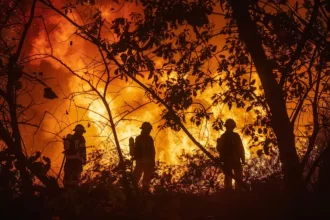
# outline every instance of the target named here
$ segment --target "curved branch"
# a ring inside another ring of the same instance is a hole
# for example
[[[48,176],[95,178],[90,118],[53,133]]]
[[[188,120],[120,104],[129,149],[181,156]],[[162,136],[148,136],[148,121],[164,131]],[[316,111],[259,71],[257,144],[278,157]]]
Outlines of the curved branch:
[[[289,62],[286,65],[285,72],[283,72],[279,84],[282,86],[284,83],[286,79],[288,73],[294,63],[299,57],[310,35],[310,32],[316,20],[318,13],[318,9],[320,5],[320,0],[316,0],[313,2],[315,2],[313,10],[309,22],[305,27],[301,36],[301,38],[295,51]]]

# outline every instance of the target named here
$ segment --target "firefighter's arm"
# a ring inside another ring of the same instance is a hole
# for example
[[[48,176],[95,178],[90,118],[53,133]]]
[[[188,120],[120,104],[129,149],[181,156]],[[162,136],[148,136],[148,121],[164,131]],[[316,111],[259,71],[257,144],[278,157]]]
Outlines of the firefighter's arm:
[[[221,137],[217,139],[217,144],[216,148],[220,155],[220,160],[223,161],[224,159],[223,146],[224,148],[224,136],[222,135]]]
[[[156,153],[153,139],[151,137],[152,143],[153,156],[154,162],[155,160]]]
[[[85,166],[86,162],[86,145],[85,141],[82,141],[79,145],[79,150],[82,160],[82,162]]]
[[[139,136],[138,135],[135,139],[134,148],[134,155],[133,159],[137,159],[138,156],[139,158],[141,147],[141,141]]]
[[[220,138],[217,138],[216,150],[220,153]]]
[[[241,138],[238,136],[239,143],[240,157],[242,163],[245,164],[245,152],[243,144]]]

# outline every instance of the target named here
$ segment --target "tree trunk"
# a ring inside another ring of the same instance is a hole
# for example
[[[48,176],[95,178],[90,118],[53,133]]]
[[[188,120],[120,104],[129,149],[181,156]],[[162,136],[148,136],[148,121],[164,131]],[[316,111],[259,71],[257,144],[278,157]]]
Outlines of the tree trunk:
[[[267,103],[269,106],[271,115],[270,116],[272,127],[277,138],[284,177],[284,181],[287,192],[291,194],[303,190],[303,182],[302,173],[299,164],[299,159],[296,151],[293,127],[290,122],[286,108],[286,103],[284,99],[282,91],[273,74],[273,68],[271,63],[267,58],[264,50],[262,46],[262,41],[261,37],[258,33],[256,25],[250,17],[248,6],[249,6],[249,1],[235,0],[231,0],[229,3],[233,12],[233,17],[236,21],[238,26],[239,38],[245,43],[247,50],[251,56],[256,68],[263,87]]]

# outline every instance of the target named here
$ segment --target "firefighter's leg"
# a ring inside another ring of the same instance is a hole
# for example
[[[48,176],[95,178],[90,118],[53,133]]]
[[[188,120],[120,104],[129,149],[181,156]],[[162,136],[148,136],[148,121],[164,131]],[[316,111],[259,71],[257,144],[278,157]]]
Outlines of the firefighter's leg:
[[[234,172],[235,176],[240,180],[244,179],[243,178],[243,172],[242,167],[241,165],[237,165],[239,166],[235,167]],[[235,189],[239,191],[241,191],[241,187],[235,180]]]
[[[81,161],[77,160],[75,160],[73,165],[72,176],[72,184],[74,188],[77,188],[78,187],[80,182],[80,178],[82,171],[83,170]]]
[[[72,175],[72,165],[68,159],[65,164],[64,171],[64,175],[63,182],[64,188],[68,189],[69,188],[71,187]]]
[[[150,183],[152,179],[154,172],[154,163],[150,162],[146,163],[145,162],[144,169],[144,173],[142,183],[143,188],[147,190],[149,190]]]
[[[229,175],[225,175],[225,181],[224,179],[225,183],[225,189],[227,190],[231,190],[232,188],[232,179]]]
[[[74,174],[73,175],[72,182],[73,180],[72,184],[73,184],[75,188],[79,186],[80,181],[80,177],[81,173],[82,172],[76,171],[72,173]]]
[[[133,172],[133,176],[134,180],[136,183],[137,186],[141,178],[143,171],[143,162],[139,161],[136,161],[136,165]]]
[[[82,166],[79,162],[79,161],[72,160],[68,160],[65,166],[65,172],[64,183],[64,187],[68,189],[76,189],[79,184],[80,179],[80,175],[82,171]]]
[[[231,190],[232,188],[232,179],[229,175],[225,174],[224,185],[226,190]],[[232,172],[232,168],[225,164],[225,169],[226,173],[227,173],[231,174]]]
[[[66,189],[66,183],[69,181],[70,177],[69,171],[65,171],[64,173],[63,184]]]

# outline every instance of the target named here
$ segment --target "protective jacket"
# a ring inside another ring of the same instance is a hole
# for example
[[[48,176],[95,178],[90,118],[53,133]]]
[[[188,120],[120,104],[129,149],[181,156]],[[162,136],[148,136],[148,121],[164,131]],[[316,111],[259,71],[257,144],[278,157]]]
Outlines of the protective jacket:
[[[76,134],[72,135],[68,135],[64,142],[65,151],[66,159],[69,160],[80,160],[84,165],[86,162],[86,148],[85,144],[86,142],[84,137],[79,135],[74,135]]]
[[[136,160],[147,161],[155,161],[155,149],[153,140],[151,136],[150,135],[142,134],[138,136],[137,135],[135,142],[134,156]]]
[[[79,185],[80,177],[80,175],[83,169],[83,166],[86,162],[86,151],[85,140],[83,136],[73,134],[75,135],[69,135],[65,138],[64,143],[65,152],[66,160],[64,168],[64,183],[65,187],[75,187]]]
[[[241,161],[245,161],[245,153],[243,145],[240,136],[236,133],[232,131],[226,131],[225,133],[221,135],[221,137],[217,139],[217,149],[220,154],[220,160],[224,162],[227,166],[229,165],[232,167],[241,166]]]

